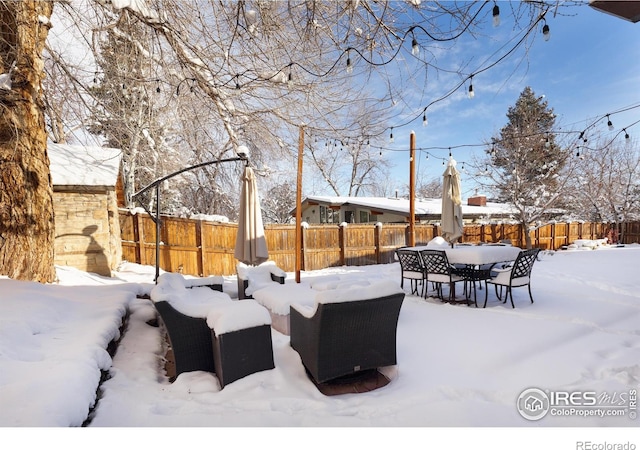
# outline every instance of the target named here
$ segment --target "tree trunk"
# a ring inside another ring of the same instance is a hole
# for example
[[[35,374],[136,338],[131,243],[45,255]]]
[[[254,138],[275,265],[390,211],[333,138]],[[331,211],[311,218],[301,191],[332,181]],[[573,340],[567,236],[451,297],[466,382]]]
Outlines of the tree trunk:
[[[0,72],[7,73],[15,61],[15,68],[11,74],[12,85],[10,90],[0,88],[0,275],[6,275],[14,279],[50,282],[55,279],[54,258],[54,219],[52,189],[46,143],[46,135],[41,85],[44,74],[41,55],[49,29],[49,21],[53,6],[52,1],[22,0],[18,2],[0,0]]]
[[[531,236],[529,230],[529,223],[522,221],[520,224],[525,241],[525,245],[526,249],[532,249],[532,243]]]

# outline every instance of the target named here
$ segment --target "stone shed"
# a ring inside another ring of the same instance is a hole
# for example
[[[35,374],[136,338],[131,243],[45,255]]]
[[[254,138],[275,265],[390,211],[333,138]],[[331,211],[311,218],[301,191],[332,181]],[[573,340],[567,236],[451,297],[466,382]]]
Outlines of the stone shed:
[[[65,145],[48,142],[48,150],[53,188],[53,196],[55,220],[55,265],[70,266],[85,271],[107,276],[120,264],[122,256],[121,240],[116,190],[122,151],[111,148]]]

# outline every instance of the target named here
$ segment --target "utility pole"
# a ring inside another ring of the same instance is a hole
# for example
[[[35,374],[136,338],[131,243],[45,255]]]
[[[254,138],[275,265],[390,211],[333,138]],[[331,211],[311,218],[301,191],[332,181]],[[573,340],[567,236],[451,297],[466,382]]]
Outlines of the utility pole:
[[[408,245],[411,247],[415,246],[415,133],[413,130],[410,135],[410,161],[409,184],[409,198],[410,196],[409,205],[409,240]]]
[[[302,180],[303,160],[304,138],[304,125],[300,125],[299,130],[298,157],[297,190],[296,197],[296,248],[295,269],[296,283],[300,283],[301,270],[302,264],[302,213],[301,209],[302,195]]]

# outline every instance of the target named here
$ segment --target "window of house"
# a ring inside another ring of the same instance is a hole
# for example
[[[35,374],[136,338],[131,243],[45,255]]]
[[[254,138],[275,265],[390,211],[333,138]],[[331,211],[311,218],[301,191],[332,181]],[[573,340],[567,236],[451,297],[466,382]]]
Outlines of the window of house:
[[[359,223],[368,223],[369,221],[369,211],[359,211]]]
[[[338,223],[340,215],[338,210],[334,210],[328,207],[324,206],[320,206],[320,223]]]

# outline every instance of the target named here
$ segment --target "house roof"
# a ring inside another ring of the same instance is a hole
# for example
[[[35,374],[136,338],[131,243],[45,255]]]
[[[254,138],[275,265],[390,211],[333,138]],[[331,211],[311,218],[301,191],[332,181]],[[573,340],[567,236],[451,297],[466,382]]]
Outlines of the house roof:
[[[53,186],[106,186],[115,187],[119,170],[122,154],[121,150],[103,147],[66,145],[48,142],[47,147],[50,163],[50,169]]]
[[[310,204],[316,203],[329,206],[354,206],[363,208],[367,208],[373,211],[388,212],[396,214],[408,216],[410,205],[408,199],[400,198],[372,197],[342,197],[320,196],[308,196],[302,203],[304,207]],[[499,203],[487,202],[485,206],[473,206],[466,204],[466,200],[463,200],[462,208],[463,216],[471,217],[488,216],[509,216],[513,211],[510,205]],[[414,205],[416,216],[440,216],[442,200],[438,199],[424,199],[416,200]]]

